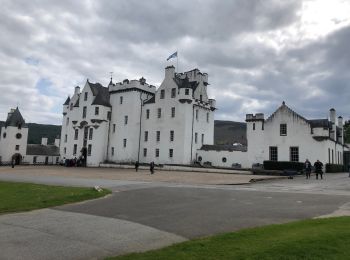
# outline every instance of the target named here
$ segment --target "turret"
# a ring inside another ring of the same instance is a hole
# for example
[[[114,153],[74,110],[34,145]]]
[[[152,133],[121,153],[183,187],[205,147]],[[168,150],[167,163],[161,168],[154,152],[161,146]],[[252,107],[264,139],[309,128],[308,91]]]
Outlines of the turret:
[[[330,120],[332,124],[332,128],[330,132],[330,138],[334,140],[337,140],[336,125],[336,110],[333,108],[331,108],[329,112],[329,120]]]
[[[75,88],[74,94],[76,95],[80,94],[80,88],[81,87],[77,86]]]

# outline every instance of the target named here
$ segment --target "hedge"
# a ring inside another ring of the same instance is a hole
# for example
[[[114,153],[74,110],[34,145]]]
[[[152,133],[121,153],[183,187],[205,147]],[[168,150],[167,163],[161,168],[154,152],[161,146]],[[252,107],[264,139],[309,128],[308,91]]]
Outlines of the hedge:
[[[281,161],[264,161],[263,163],[265,171],[266,170],[291,170],[302,171],[304,167],[304,163],[300,162]]]
[[[331,164],[327,163],[325,166],[325,169],[327,173],[331,173],[342,172],[344,171],[344,165],[335,164]]]

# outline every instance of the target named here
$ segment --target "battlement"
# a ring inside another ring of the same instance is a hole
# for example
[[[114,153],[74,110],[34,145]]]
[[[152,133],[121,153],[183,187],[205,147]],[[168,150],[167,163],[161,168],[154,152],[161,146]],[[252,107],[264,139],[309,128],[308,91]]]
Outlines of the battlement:
[[[255,115],[253,114],[246,114],[246,122],[264,121],[264,114],[262,113],[256,113]]]
[[[109,86],[109,92],[111,92],[132,89],[138,89],[143,90],[147,92],[155,93],[156,89],[156,87],[147,83],[146,84],[146,79],[142,77],[138,80],[130,80],[126,79],[121,82]]]

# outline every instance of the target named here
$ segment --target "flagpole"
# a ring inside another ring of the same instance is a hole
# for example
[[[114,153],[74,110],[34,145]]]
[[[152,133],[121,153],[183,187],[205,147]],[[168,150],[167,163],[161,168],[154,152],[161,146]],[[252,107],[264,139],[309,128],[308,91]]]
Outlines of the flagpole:
[[[178,58],[179,54],[178,56],[178,50],[176,51],[177,55],[176,54],[177,58],[177,73],[179,73],[178,62]]]

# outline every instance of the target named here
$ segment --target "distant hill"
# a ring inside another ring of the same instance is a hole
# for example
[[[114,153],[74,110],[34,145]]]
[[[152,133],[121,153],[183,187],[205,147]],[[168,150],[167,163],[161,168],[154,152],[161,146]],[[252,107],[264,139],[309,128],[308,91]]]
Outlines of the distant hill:
[[[41,142],[41,138],[45,136],[46,137],[48,137],[48,143],[54,143],[54,139],[58,136],[60,137],[61,130],[61,126],[57,125],[50,125],[31,123],[27,123],[29,129],[28,132],[28,143],[31,144],[40,144]],[[5,123],[4,121],[0,121],[0,129]]]
[[[241,122],[214,120],[214,144],[227,144],[240,143],[247,146],[246,129],[246,123],[242,122]],[[48,143],[54,143],[55,136],[60,136],[61,126],[57,125],[49,125],[32,123],[28,123],[29,130],[28,137],[28,143],[33,144],[41,144],[41,137],[45,136],[49,138]],[[0,127],[4,125],[4,121],[0,121]]]
[[[227,144],[240,143],[244,145],[247,145],[246,129],[246,123],[242,122],[227,121],[215,120],[214,123],[214,143],[217,144]]]

